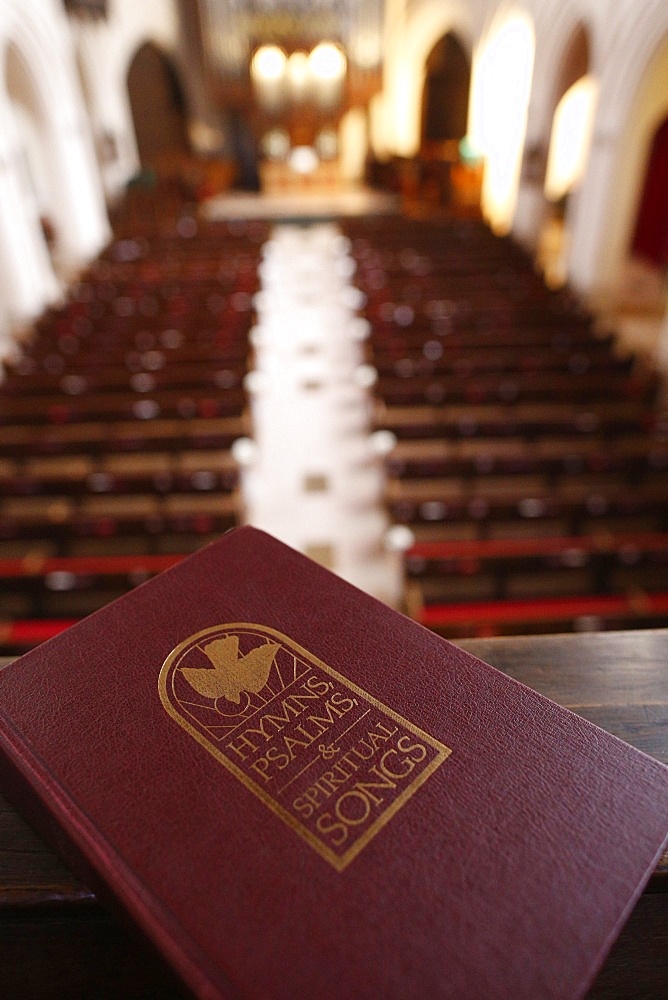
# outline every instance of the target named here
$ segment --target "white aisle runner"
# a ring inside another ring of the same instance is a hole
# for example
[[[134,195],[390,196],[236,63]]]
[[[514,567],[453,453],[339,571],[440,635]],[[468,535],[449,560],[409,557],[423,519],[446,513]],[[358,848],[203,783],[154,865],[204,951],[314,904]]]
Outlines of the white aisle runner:
[[[258,322],[252,334],[256,368],[247,377],[253,425],[253,441],[237,441],[234,452],[241,466],[241,491],[246,520],[319,561],[344,578],[387,603],[399,607],[402,592],[401,557],[386,545],[388,521],[382,506],[383,475],[382,455],[388,435],[370,433],[370,386],[376,373],[363,363],[363,342],[368,330],[367,322],[355,315],[364,298],[351,282],[355,269],[348,241],[332,223],[309,226],[279,225],[264,248],[260,272],[262,289],[256,300]]]

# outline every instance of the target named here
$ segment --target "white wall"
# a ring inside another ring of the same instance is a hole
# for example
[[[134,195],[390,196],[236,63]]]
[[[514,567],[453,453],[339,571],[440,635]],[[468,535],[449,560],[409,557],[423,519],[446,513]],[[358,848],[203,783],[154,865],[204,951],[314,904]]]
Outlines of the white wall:
[[[40,200],[45,197],[57,235],[55,252],[58,268],[64,276],[82,265],[101,250],[109,236],[108,222],[87,118],[78,84],[68,23],[62,5],[56,0],[4,0],[0,8],[0,282],[8,324],[17,324],[29,319],[58,297],[60,289],[39,223]],[[37,196],[23,197],[26,160],[31,161]]]

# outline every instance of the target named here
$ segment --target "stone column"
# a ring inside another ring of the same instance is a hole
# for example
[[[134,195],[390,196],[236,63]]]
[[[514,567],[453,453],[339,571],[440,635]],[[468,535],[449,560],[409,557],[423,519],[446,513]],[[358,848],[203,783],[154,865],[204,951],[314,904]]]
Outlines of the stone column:
[[[21,176],[21,148],[13,143],[10,127],[1,127],[0,132],[0,292],[3,302],[6,324],[10,329],[28,321],[41,313],[46,306],[58,298],[60,290],[54,274],[45,240],[41,230],[37,204],[27,196]]]
[[[53,205],[54,221],[57,233],[57,251],[60,265],[66,273],[86,263],[100,252],[110,237],[110,230],[98,167],[95,156],[89,123],[82,112],[72,107],[69,114],[50,124],[45,145],[48,152],[52,154],[52,170],[54,197]]]
[[[606,254],[606,232],[616,161],[618,135],[614,131],[598,125],[595,129],[591,145],[587,170],[579,190],[571,196],[567,218],[567,224],[571,234],[571,251],[568,263],[568,279],[576,289],[586,295],[603,287],[611,280],[610,263]]]
[[[537,250],[541,231],[546,215],[546,202],[543,190],[544,186],[551,122],[546,122],[545,108],[531,104],[528,112],[527,127],[518,194],[512,229],[513,236],[531,253]]]

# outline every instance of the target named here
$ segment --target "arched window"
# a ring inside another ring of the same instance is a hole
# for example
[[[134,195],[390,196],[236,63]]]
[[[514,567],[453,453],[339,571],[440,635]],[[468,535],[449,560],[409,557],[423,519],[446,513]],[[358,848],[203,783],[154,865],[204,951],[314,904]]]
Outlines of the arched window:
[[[533,22],[524,12],[517,10],[504,17],[478,49],[474,65],[472,96],[469,120],[469,136],[473,145],[484,157],[482,200],[483,214],[497,233],[504,233],[510,230],[517,200],[535,49]]]
[[[588,30],[579,23],[572,34],[561,61],[553,92],[552,110],[553,114],[545,183],[545,196],[563,210],[566,197],[578,184],[585,170],[589,150],[594,113],[598,94],[597,81],[589,74],[590,50]]]

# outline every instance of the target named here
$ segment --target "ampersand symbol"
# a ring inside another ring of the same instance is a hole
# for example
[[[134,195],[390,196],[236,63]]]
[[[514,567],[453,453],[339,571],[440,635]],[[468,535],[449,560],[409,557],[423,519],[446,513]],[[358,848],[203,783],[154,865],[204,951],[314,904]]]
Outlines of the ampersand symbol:
[[[332,745],[327,746],[323,744],[318,746],[318,750],[324,760],[330,759],[335,756],[339,752],[339,748]]]

